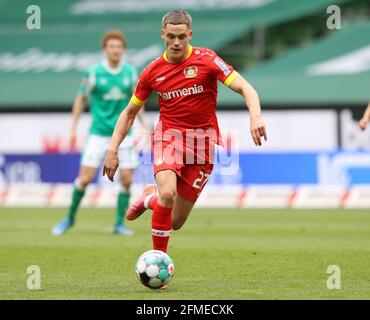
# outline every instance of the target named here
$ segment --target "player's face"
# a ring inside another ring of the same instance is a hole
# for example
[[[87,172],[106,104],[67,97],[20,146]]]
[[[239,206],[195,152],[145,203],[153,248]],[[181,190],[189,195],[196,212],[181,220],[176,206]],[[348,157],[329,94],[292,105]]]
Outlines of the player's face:
[[[161,36],[165,43],[166,50],[168,58],[173,61],[182,61],[186,57],[188,45],[191,39],[192,35],[192,30],[190,29],[184,24],[179,25],[167,24],[163,30],[162,28]]]
[[[125,49],[122,42],[118,39],[109,39],[106,43],[104,50],[105,53],[108,60],[114,63],[118,63],[122,57],[124,53]]]

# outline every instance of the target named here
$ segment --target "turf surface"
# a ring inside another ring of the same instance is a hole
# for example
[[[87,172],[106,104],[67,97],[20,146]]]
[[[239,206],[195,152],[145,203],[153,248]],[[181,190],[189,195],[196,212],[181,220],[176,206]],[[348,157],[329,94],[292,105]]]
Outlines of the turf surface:
[[[105,209],[82,209],[79,213],[76,225],[65,236],[53,237],[50,232],[52,226],[64,216],[65,209],[0,208],[0,299],[368,299],[370,295],[370,212],[363,210],[283,210],[199,209],[194,211],[183,229],[173,232],[168,252],[175,262],[175,275],[167,290],[159,292],[145,288],[137,281],[134,271],[135,262],[141,253],[151,248],[151,241],[149,212],[139,219],[128,224],[137,234],[132,238],[110,234],[114,218],[114,211]],[[26,282],[28,275],[26,271],[29,265],[38,265],[41,270],[41,290],[27,290]],[[341,272],[341,290],[328,290],[326,283],[329,276],[326,272],[328,265],[339,265]]]

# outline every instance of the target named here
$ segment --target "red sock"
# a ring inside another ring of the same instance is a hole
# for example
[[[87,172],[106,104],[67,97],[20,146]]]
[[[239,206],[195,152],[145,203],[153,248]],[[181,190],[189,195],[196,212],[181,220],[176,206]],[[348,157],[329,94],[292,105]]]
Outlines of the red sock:
[[[172,208],[168,208],[161,205],[157,203],[153,210],[152,217],[152,232],[153,250],[160,250],[166,252],[171,231],[172,227]]]
[[[155,206],[157,205],[158,197],[157,195],[153,195],[149,201],[148,204],[148,208],[154,210]]]

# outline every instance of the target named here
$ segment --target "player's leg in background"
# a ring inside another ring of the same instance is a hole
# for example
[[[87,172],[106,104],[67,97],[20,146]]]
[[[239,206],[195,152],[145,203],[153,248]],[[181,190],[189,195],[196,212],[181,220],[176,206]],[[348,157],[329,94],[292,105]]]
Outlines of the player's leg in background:
[[[152,233],[153,249],[162,251],[166,252],[171,231],[172,227],[172,211],[174,204],[176,195],[177,187],[177,176],[175,172],[171,170],[158,171],[155,177],[157,183],[158,191],[158,200],[153,210],[152,217]]]
[[[134,232],[126,227],[124,223],[125,219],[125,215],[129,204],[130,198],[131,193],[130,192],[131,186],[133,181],[134,169],[120,169],[120,177],[121,189],[118,195],[117,204],[116,219],[114,228],[112,233],[126,235],[130,236],[134,234]]]
[[[60,235],[66,232],[69,228],[73,226],[75,219],[75,217],[82,199],[85,194],[85,191],[87,187],[93,180],[97,173],[97,169],[92,167],[85,166],[81,166],[79,175],[75,181],[74,185],[70,204],[68,209],[67,218],[63,220],[57,225],[53,228],[52,233],[55,235]]]
[[[89,135],[89,136],[82,154],[80,169],[79,175],[75,181],[72,195],[70,205],[69,205],[67,217],[52,229],[52,233],[55,235],[60,235],[66,232],[75,222],[75,217],[87,187],[94,179],[105,154],[106,146],[109,141],[109,138],[96,135]]]
[[[136,151],[133,146],[133,142],[131,137],[126,137],[128,138],[124,140],[119,149],[119,155],[120,165],[119,163],[120,171],[120,176],[121,190],[118,194],[117,204],[116,219],[115,224],[113,229],[113,233],[118,234],[127,235],[129,236],[134,234],[134,232],[126,227],[124,221],[125,216],[127,211],[130,200],[131,192],[131,186],[133,182],[134,171],[138,167],[139,163],[138,156]]]
[[[97,172],[97,168],[86,166],[81,166],[79,175],[75,181],[72,196],[71,202],[68,211],[68,218],[73,222],[74,222],[76,214],[82,199],[85,194],[85,191],[87,187],[93,180]]]

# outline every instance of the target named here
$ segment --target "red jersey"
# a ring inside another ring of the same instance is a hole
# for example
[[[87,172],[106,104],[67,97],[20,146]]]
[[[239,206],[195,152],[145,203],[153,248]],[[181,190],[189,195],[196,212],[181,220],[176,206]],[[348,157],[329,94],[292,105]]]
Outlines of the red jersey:
[[[216,115],[217,85],[217,80],[221,81],[228,87],[238,74],[231,66],[227,64],[210,49],[193,47],[189,45],[189,52],[186,58],[183,62],[174,64],[168,61],[166,53],[149,64],[143,71],[139,79],[137,87],[131,100],[134,104],[141,106],[150,95],[154,91],[158,93],[158,99],[160,110],[160,124],[162,129],[179,129],[183,131],[186,129],[205,129],[213,128],[219,136],[219,130]]]

